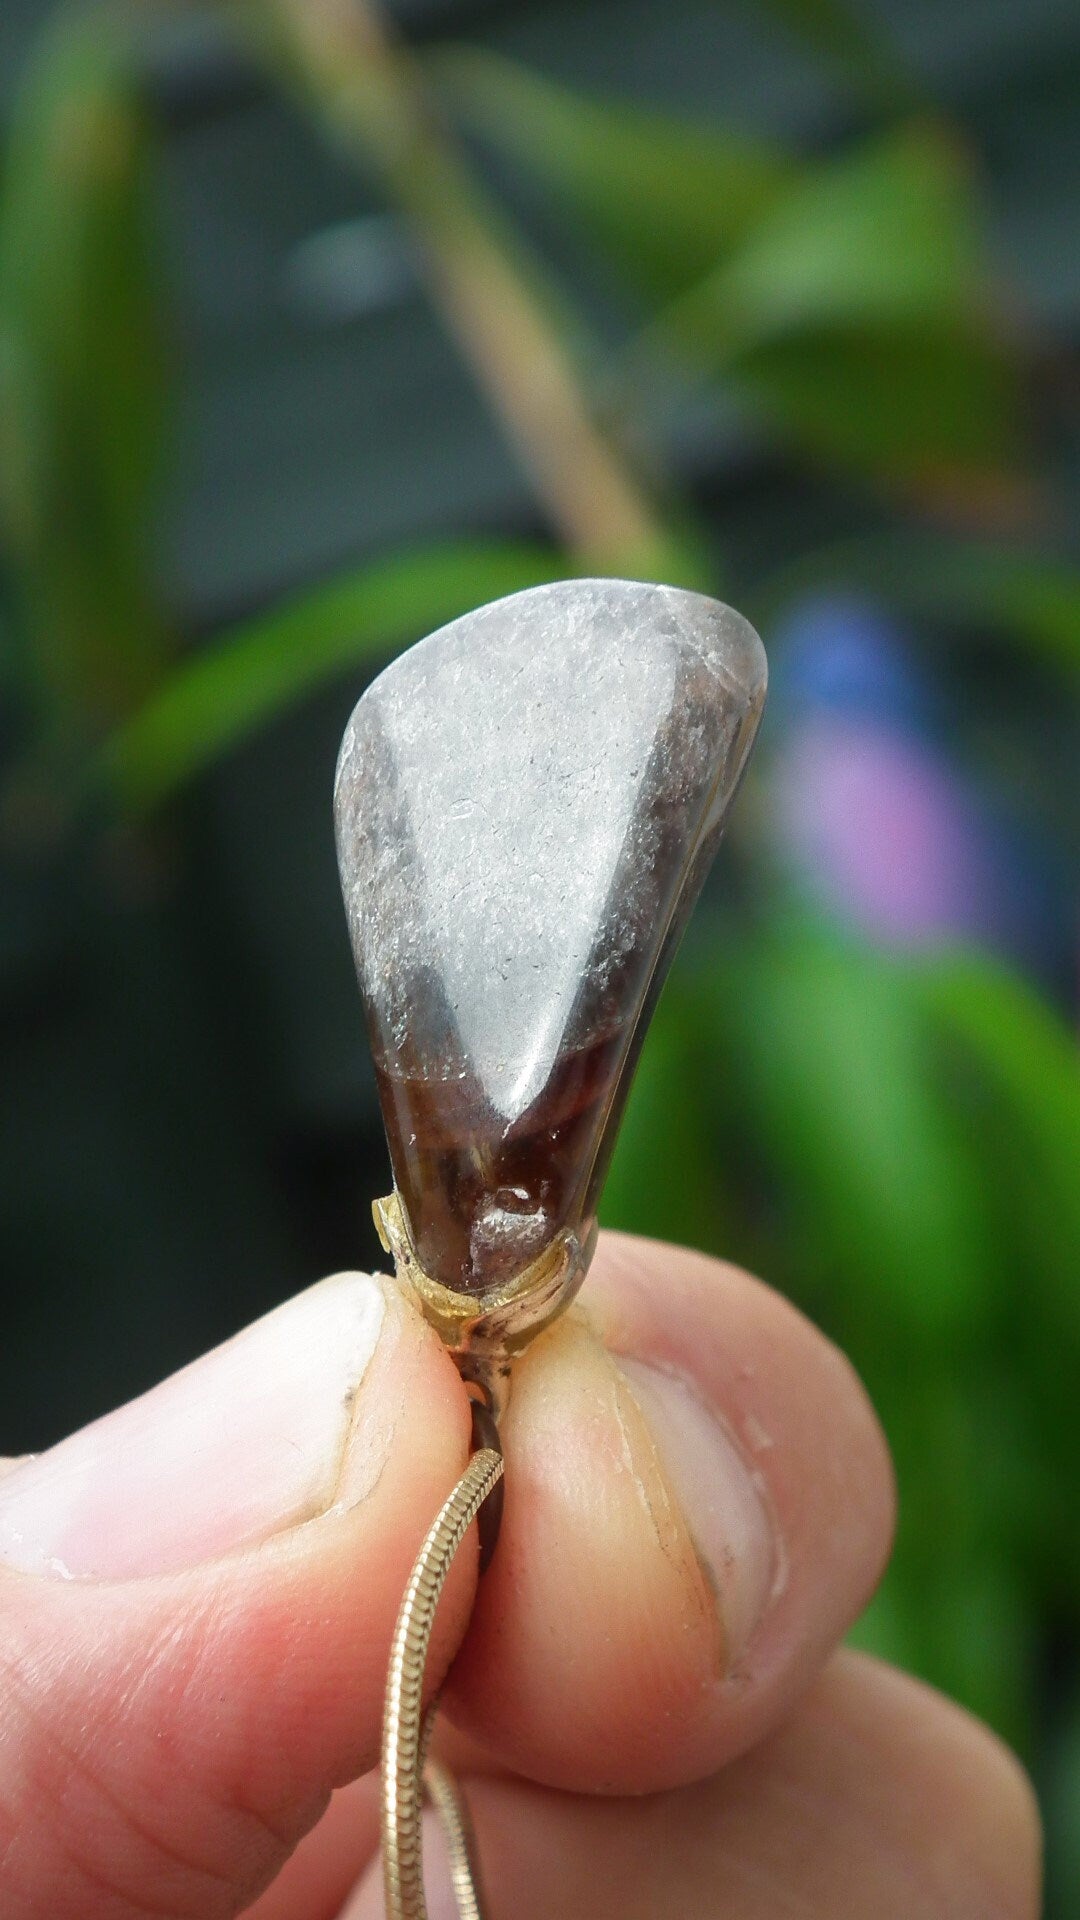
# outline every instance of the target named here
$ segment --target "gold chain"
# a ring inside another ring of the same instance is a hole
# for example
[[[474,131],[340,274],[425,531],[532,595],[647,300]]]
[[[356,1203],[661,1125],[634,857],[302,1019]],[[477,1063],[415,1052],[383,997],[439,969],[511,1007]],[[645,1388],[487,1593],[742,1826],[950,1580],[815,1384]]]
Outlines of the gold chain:
[[[454,1558],[472,1522],[501,1479],[504,1466],[502,1452],[485,1445],[473,1454],[465,1471],[431,1526],[410,1575],[393,1637],[387,1683],[382,1750],[382,1850],[387,1920],[428,1920],[423,1888],[421,1819],[425,1787],[443,1824],[449,1845],[452,1883],[461,1920],[483,1920],[465,1809],[450,1775],[436,1762],[425,1763],[425,1751],[437,1702],[423,1711],[423,1688],[427,1656],[438,1602]]]
[[[424,1770],[424,1782],[427,1793],[441,1821],[447,1846],[451,1881],[460,1920],[484,1920],[484,1912],[477,1877],[473,1832],[467,1806],[452,1774],[442,1763],[428,1758]]]

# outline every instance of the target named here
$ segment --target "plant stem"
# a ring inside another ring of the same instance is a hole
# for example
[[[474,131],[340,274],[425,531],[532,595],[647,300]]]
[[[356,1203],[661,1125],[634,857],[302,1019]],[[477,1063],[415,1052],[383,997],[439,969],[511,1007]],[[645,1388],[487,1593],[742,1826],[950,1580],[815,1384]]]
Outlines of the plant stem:
[[[500,219],[451,135],[438,121],[416,60],[390,33],[374,0],[267,0],[243,13],[263,51],[288,69],[337,143],[377,167],[386,189],[411,226],[432,299],[514,445],[557,531],[573,550],[603,564],[637,563],[670,545],[670,537],[651,502],[592,419],[568,355],[500,236]]]

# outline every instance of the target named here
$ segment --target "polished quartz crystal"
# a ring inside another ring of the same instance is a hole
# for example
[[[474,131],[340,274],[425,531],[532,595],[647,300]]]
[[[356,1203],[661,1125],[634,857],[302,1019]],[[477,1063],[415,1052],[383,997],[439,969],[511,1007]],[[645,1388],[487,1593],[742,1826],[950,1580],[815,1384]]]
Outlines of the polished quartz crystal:
[[[758,724],[767,685],[764,649],[750,625],[733,610],[692,592],[614,580],[567,581],[516,594],[459,619],[403,654],[371,685],[352,714],[340,752],[335,797],[338,852],[348,921],[367,1018],[396,1186],[412,1251],[425,1275],[456,1293],[480,1297],[511,1282],[562,1235],[585,1244],[638,1048],[656,995],[710,860]]]

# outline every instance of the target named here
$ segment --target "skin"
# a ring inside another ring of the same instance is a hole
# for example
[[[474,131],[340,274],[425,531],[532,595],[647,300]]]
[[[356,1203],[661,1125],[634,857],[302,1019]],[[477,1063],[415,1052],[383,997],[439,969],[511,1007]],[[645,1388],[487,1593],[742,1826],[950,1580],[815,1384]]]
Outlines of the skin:
[[[1039,1908],[1039,1828],[1030,1789],[1016,1761],[982,1726],[914,1681],[837,1647],[879,1578],[891,1544],[894,1492],[886,1447],[866,1397],[846,1361],[786,1303],[746,1275],[686,1251],[606,1236],[581,1306],[521,1362],[506,1422],[507,1510],[496,1558],[477,1593],[474,1556],[463,1552],[441,1607],[431,1679],[453,1662],[443,1743],[464,1777],[482,1850],[491,1915],[750,1920],[1034,1920]],[[0,1567],[0,1917],[60,1920],[213,1920],[249,1909],[256,1920],[328,1920],[380,1915],[374,1767],[387,1649],[400,1595],[421,1536],[467,1458],[468,1412],[452,1363],[390,1282],[381,1336],[351,1412],[341,1484],[353,1487],[263,1538],[164,1573],[69,1579]],[[436,1834],[429,1866],[431,1920],[452,1920]],[[718,1503],[720,1463],[754,1506]],[[717,1525],[747,1547],[717,1559]]]

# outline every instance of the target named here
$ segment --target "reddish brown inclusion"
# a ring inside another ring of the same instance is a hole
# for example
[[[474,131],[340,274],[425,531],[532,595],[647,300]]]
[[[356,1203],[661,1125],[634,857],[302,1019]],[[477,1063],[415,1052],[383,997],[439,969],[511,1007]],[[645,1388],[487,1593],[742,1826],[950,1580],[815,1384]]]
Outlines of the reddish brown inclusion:
[[[539,1255],[561,1230],[579,1228],[595,1187],[601,1145],[602,1109],[609,1103],[623,1054],[622,1036],[617,1034],[559,1058],[540,1097],[511,1124],[494,1111],[475,1080],[442,1081],[390,1072],[376,1061],[376,1073],[397,1187],[405,1205],[415,1251],[425,1273],[455,1291],[474,1292],[507,1282]],[[484,1232],[484,1216],[493,1203],[499,1207],[502,1228],[495,1246]]]

